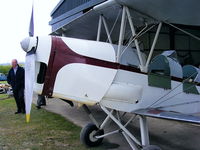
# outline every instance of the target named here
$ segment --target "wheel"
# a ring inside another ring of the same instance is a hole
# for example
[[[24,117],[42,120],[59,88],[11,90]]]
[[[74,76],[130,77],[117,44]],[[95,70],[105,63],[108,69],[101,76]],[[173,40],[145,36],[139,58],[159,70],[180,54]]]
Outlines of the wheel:
[[[141,150],[160,150],[162,149],[155,145],[150,145],[145,147]]]
[[[92,147],[100,145],[102,142],[103,138],[98,139],[94,137],[98,135],[103,135],[104,133],[104,131],[103,130],[99,130],[93,123],[90,123],[88,124],[83,128],[82,129],[80,135],[80,139],[82,143],[89,147]]]

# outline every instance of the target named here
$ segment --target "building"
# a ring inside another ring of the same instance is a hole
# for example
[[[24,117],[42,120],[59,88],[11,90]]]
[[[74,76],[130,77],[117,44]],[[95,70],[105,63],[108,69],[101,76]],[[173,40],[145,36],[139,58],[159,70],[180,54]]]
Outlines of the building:
[[[106,1],[107,0],[60,0],[60,1],[53,10],[51,14],[52,19],[49,23],[52,27],[52,35],[55,35],[71,37],[87,39],[92,40],[96,40],[96,36],[98,25],[98,19],[93,16],[87,15],[87,12],[97,5]],[[162,28],[155,49],[154,55],[158,54],[165,50],[176,50],[179,60],[182,65],[188,64],[192,64],[199,67],[200,61],[200,41],[170,26],[165,24]],[[139,39],[140,45],[145,53],[148,53],[152,43],[154,35],[155,35],[156,29],[153,28],[145,34]],[[200,37],[200,26],[186,26],[177,24],[176,26],[180,28],[185,30],[186,32],[194,34],[196,37]],[[84,22],[84,16],[91,17],[91,22]],[[112,36],[114,40],[113,44],[117,42],[114,37],[118,37],[119,33]],[[87,24],[87,23],[92,24],[93,28],[90,28]],[[111,28],[111,24],[108,23],[108,27]],[[104,37],[100,40],[105,41]]]
[[[55,32],[60,28],[64,26],[72,21],[77,18],[81,16],[85,13],[91,8],[98,4],[102,3],[103,2],[107,0],[60,0],[60,1],[56,6],[51,13],[52,20],[48,23],[52,26],[52,32]]]

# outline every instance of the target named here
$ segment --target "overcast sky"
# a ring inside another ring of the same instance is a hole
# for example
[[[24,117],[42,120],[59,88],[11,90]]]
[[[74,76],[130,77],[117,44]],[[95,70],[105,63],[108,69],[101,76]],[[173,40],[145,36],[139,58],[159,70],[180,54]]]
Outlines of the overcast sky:
[[[28,31],[30,18],[31,14],[32,4],[33,0],[1,0],[0,5],[0,38],[0,63],[5,63],[9,62],[14,58],[18,59],[20,61],[25,61],[25,52],[21,49],[20,42],[22,39],[28,36]],[[48,23],[51,19],[50,14],[54,7],[58,4],[59,0],[34,0],[34,11],[35,35],[47,35],[51,32],[51,28],[48,24]]]

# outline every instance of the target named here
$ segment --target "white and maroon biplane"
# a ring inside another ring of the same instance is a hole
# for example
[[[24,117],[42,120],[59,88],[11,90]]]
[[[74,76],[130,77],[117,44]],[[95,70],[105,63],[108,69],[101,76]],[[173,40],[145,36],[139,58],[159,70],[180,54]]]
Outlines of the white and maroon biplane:
[[[196,67],[191,65],[181,66],[178,61],[175,50],[167,50],[152,58],[156,44],[159,38],[159,34],[163,26],[169,26],[189,36],[200,45],[200,37],[181,28],[180,25],[200,27],[200,16],[199,1],[195,0],[185,0],[181,1],[177,0],[109,0],[92,8],[79,18],[74,20],[60,30],[64,30],[67,37],[57,36],[29,37],[24,39],[21,43],[23,50],[27,52],[26,61],[26,90],[27,96],[26,100],[27,116],[30,116],[30,106],[33,98],[29,98],[33,91],[46,96],[64,99],[83,104],[93,122],[82,129],[81,136],[81,140],[88,146],[94,146],[99,145],[104,137],[117,133],[122,133],[133,150],[160,149],[156,146],[150,145],[148,131],[148,127],[146,117],[153,117],[200,124],[200,117],[195,115],[200,112],[200,70]],[[99,105],[107,115],[102,124],[98,123],[88,110],[87,105]],[[140,38],[153,28],[156,28],[154,36],[148,53],[144,53],[141,44]],[[141,135],[141,140],[138,140],[126,127],[135,117],[135,115],[139,116]],[[110,118],[119,126],[119,130],[112,131],[108,133],[104,133],[103,129]],[[125,112],[133,115],[126,123],[122,124],[119,112]],[[113,25],[111,30],[107,27]],[[104,25],[105,30],[101,29]]]

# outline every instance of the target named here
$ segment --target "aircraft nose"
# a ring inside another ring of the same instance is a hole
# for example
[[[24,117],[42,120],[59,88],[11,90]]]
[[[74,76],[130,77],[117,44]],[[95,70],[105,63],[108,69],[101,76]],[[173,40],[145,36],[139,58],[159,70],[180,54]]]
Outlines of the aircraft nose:
[[[20,43],[23,50],[28,53],[33,52],[35,53],[36,48],[37,44],[37,38],[35,37],[28,37],[24,39],[20,42]]]

